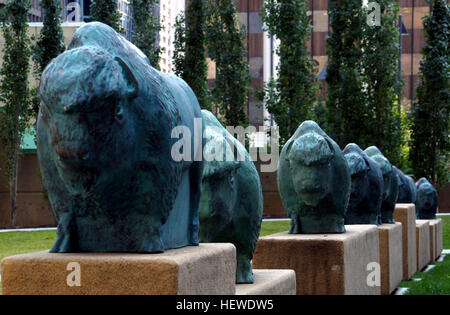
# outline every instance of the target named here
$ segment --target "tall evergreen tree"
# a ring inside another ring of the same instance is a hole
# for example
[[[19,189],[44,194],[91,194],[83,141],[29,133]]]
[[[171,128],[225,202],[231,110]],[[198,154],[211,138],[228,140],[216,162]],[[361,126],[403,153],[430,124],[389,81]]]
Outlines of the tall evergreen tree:
[[[250,79],[247,57],[247,52],[243,43],[246,33],[244,29],[240,29],[237,17],[237,8],[232,0],[209,0],[208,11],[206,22],[206,40],[209,57],[215,62],[216,68],[216,76],[214,86],[212,89],[212,99],[214,107],[218,108],[220,115],[226,125],[233,126],[243,126],[248,125],[248,117],[246,113],[248,101],[248,95]]]
[[[364,116],[352,117],[359,121],[365,119],[364,125],[369,123],[370,142],[362,145],[376,145],[391,162],[397,166],[401,166],[401,149],[404,142],[398,98],[404,82],[399,82],[398,70],[399,56],[399,28],[396,24],[399,8],[398,2],[394,0],[376,0],[380,8],[380,21],[379,26],[362,23],[363,39],[361,43],[362,55],[362,65],[364,77],[364,91],[366,95],[367,113],[361,112]]]
[[[28,28],[27,20],[31,5],[31,0],[8,0],[5,7],[1,10],[1,26],[4,40],[3,59],[2,67],[0,71],[0,101],[3,105],[0,109],[1,118],[0,121],[0,139],[5,157],[5,163],[4,168],[10,184],[11,213],[12,225],[16,227],[17,207],[17,186],[18,164],[21,140],[28,125],[31,112],[30,105],[30,93],[28,83],[28,74],[30,69],[31,45],[27,32]]]
[[[327,106],[327,118],[330,136],[342,147],[349,143],[354,142],[363,148],[372,144],[373,139],[371,135],[372,123],[372,115],[365,96],[362,63],[363,53],[361,49],[361,43],[363,35],[363,23],[366,23],[365,13],[363,9],[361,0],[329,0],[328,14],[330,19],[330,32],[327,42],[327,52],[329,60],[326,81],[328,85]]]
[[[208,82],[207,72],[208,68],[206,58],[205,29],[206,8],[207,0],[189,0],[186,11],[185,22],[185,28],[184,60],[183,64],[182,77],[193,90],[202,108],[212,110],[209,99]]]
[[[276,51],[281,61],[277,67],[277,78],[272,80],[265,88],[265,101],[268,111],[274,115],[274,119],[279,127],[280,137],[280,142],[283,143],[289,139],[303,121],[312,118],[312,109],[317,99],[317,91],[318,87],[316,77],[315,66],[306,47],[306,43],[310,38],[312,29],[307,13],[309,4],[304,0],[265,0],[262,9],[261,17],[270,35],[279,40],[279,45]]]
[[[122,32],[121,21],[121,14],[118,10],[117,0],[93,0],[90,9],[92,20],[104,23],[110,26],[118,32]]]
[[[158,18],[154,16],[153,12],[156,5],[159,4],[159,0],[131,0],[130,5],[135,25],[134,35],[134,44],[143,51],[144,54],[149,58],[151,65],[157,69],[159,68],[160,55],[163,49],[157,44],[158,33],[162,28]]]
[[[173,62],[174,66],[172,70],[173,70],[176,76],[183,77],[184,70],[185,66],[185,60],[186,38],[186,24],[185,13],[181,12],[176,18],[175,24],[174,26],[175,30],[174,35],[174,41]]]
[[[422,51],[423,58],[420,64],[419,75],[420,79],[417,89],[417,97],[411,108],[412,127],[410,159],[417,178],[427,177],[435,184],[440,184],[449,180],[450,168],[449,156],[450,150],[450,88],[449,84],[450,76],[450,20],[449,7],[445,0],[431,0],[432,8],[429,15],[423,19],[426,42]]]
[[[42,10],[44,14],[43,23],[43,27],[38,38],[33,50],[32,55],[34,63],[34,71],[37,79],[39,82],[42,73],[51,60],[57,56],[65,50],[63,31],[61,25],[61,2],[58,0],[42,0],[41,3]],[[40,102],[37,93],[37,88],[34,88],[32,93],[33,95],[33,109],[35,117],[37,117]]]

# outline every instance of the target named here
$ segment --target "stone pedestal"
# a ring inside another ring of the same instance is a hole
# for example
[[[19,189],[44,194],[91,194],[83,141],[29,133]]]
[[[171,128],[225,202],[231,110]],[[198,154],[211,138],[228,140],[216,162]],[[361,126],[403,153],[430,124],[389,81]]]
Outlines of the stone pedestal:
[[[342,234],[296,234],[280,233],[260,238],[252,262],[254,269],[293,269],[296,274],[296,282],[297,294],[372,294],[377,295],[381,293],[380,284],[374,285],[370,280],[374,265],[379,264],[380,260],[378,230],[375,225],[346,225],[347,232]]]
[[[92,253],[59,254],[43,252],[7,257],[2,262],[2,278],[3,294],[33,294],[41,295],[68,294],[121,295],[126,294],[141,295],[145,294],[164,295],[230,295],[235,293],[236,250],[232,244],[200,244],[200,246],[188,247],[169,250],[161,254]]]
[[[436,228],[436,255],[435,259],[436,259],[441,255],[443,248],[443,232],[442,227],[443,229],[442,223],[442,219],[437,219]]]
[[[403,263],[403,280],[409,280],[417,271],[417,264],[416,231],[416,223],[415,204],[396,204],[394,212],[394,218],[396,222],[402,222],[402,235]]]
[[[417,261],[418,271],[423,270],[430,262],[430,237],[429,220],[416,220],[416,228],[417,250]]]
[[[397,287],[403,278],[402,235],[402,224],[398,222],[394,224],[385,224],[378,226],[380,250],[381,285],[381,294],[388,295],[392,293]]]
[[[436,241],[437,220],[427,220],[429,221],[430,237],[430,263],[434,262],[438,256],[437,254]]]
[[[254,279],[254,284],[236,284],[236,295],[296,295],[296,281],[295,272],[292,270],[285,270],[253,269]]]

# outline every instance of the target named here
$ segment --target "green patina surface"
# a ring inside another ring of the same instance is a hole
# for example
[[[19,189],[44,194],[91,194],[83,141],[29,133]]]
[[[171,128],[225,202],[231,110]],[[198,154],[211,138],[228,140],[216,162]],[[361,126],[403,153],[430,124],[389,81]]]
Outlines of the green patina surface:
[[[346,224],[373,224],[377,225],[381,224],[381,208],[383,193],[383,179],[381,170],[377,163],[373,160],[357,145],[352,143],[347,145],[343,151],[349,166],[351,177],[351,193],[345,221]]]
[[[245,147],[226,130],[212,113],[203,110],[202,114],[205,125],[205,156],[206,161],[203,174],[202,189],[202,195],[200,205],[200,229],[199,238],[200,242],[226,242],[233,243],[237,250],[237,260],[236,283],[253,283],[254,279],[252,273],[251,262],[259,235],[263,211],[263,201],[262,190],[258,173]],[[211,154],[210,160],[206,154]]]
[[[398,179],[399,193],[398,191],[397,203],[415,203],[416,201],[417,195],[417,191],[416,186],[413,179],[409,176],[406,175],[400,170],[396,167],[394,167],[394,171],[396,172]]]
[[[381,215],[382,223],[395,223],[393,215],[398,195],[398,178],[391,163],[389,161],[381,152],[377,147],[371,146],[365,150],[366,154],[374,160],[379,166],[382,172],[383,176],[383,183],[384,187],[383,194],[383,200],[381,206]]]
[[[438,194],[434,186],[425,178],[421,178],[417,183],[416,215],[418,219],[435,219],[438,206]]]
[[[290,233],[296,234],[301,233],[345,233],[344,219],[349,199],[351,182],[349,168],[343,153],[337,144],[313,121],[305,121],[298,128],[294,135],[288,140],[283,148],[280,158],[277,181],[283,204],[291,221]]]
[[[171,135],[175,126],[184,126],[189,129],[193,146],[195,118],[201,119],[201,110],[194,93],[184,81],[176,77],[155,70],[142,52],[107,25],[97,22],[85,24],[76,31],[67,50],[52,61],[43,72],[40,88],[41,104],[37,127],[37,152],[44,184],[58,223],[58,236],[51,252],[162,252],[166,249],[198,244],[198,210],[200,198],[203,162],[192,159],[188,161],[175,161],[170,154],[175,140]]]

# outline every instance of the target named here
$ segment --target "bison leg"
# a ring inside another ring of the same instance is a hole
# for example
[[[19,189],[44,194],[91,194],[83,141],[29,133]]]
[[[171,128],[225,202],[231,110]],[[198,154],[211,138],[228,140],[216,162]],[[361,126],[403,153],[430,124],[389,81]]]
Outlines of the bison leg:
[[[291,218],[291,220],[289,234],[300,234],[300,220],[298,215],[296,215]]]
[[[201,187],[203,172],[203,166],[202,162],[194,162],[191,166],[189,171],[190,181],[190,187],[191,191],[190,198],[190,216],[189,214],[190,226],[189,241],[190,245],[198,245],[199,219],[199,205],[201,197]]]
[[[162,253],[165,251],[165,247],[160,235],[160,233],[156,234],[158,235],[153,235],[151,238],[150,242],[148,242],[146,247],[144,251],[143,249],[142,252],[157,253]]]
[[[78,247],[77,236],[76,225],[74,217],[72,213],[64,213],[60,218],[58,224],[57,235],[57,239],[50,251],[54,253],[65,253],[76,252],[80,249]]]
[[[236,283],[253,283],[254,279],[252,270],[250,260],[249,258],[242,254],[238,254],[237,257],[236,281]]]

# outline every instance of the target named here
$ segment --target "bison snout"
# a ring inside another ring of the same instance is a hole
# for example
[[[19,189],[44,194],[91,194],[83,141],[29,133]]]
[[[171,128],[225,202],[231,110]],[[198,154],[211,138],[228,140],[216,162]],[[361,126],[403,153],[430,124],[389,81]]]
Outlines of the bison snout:
[[[78,145],[73,145],[60,143],[56,147],[56,152],[59,157],[60,161],[64,162],[65,163],[73,163],[82,162],[88,160],[89,156],[89,152],[85,149]]]

